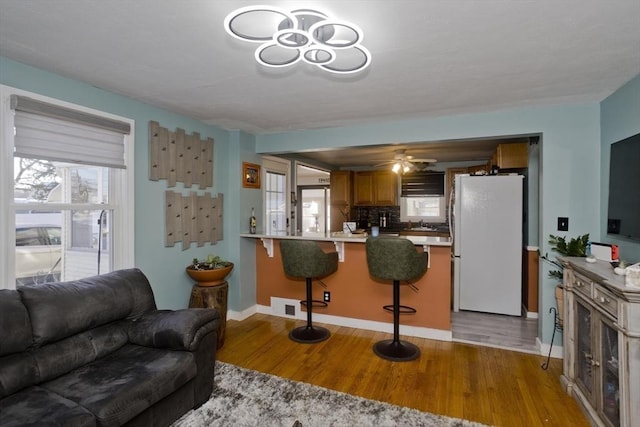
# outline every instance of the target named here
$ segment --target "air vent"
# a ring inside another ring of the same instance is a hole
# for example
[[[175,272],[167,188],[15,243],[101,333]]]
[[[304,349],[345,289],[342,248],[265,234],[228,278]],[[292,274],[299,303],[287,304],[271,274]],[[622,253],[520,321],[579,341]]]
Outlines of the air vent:
[[[286,304],[285,307],[285,314],[288,315],[295,316],[295,306]]]

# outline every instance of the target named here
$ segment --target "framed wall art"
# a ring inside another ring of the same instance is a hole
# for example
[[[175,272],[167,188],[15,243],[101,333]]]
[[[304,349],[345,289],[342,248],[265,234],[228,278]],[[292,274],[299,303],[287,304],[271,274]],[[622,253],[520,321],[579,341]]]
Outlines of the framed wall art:
[[[261,174],[260,165],[246,162],[243,162],[242,171],[243,188],[253,188],[260,189],[260,180]]]

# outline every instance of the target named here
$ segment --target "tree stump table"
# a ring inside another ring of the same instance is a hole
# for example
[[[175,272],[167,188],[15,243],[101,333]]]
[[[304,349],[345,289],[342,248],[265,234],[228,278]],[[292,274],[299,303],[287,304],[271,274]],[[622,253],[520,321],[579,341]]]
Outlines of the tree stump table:
[[[228,282],[224,281],[219,284],[212,286],[199,286],[196,282],[193,286],[189,303],[189,308],[215,308],[219,311],[220,317],[220,323],[218,328],[217,347],[219,350],[224,345],[227,313],[228,291]]]

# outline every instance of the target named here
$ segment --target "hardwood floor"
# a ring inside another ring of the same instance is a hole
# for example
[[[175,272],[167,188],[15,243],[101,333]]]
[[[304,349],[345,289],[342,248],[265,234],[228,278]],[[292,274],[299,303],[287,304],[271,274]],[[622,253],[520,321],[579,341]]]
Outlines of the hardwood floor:
[[[375,342],[390,335],[383,333],[323,324],[333,334],[327,341],[310,345],[296,343],[288,339],[288,331],[304,322],[260,314],[256,314],[243,321],[228,321],[224,347],[218,351],[217,359],[239,366],[368,398],[387,402],[437,414],[461,418],[496,426],[566,426],[577,427],[589,425],[576,402],[563,391],[559,379],[562,368],[561,359],[552,359],[547,371],[541,370],[542,356],[454,342],[445,342],[409,337],[405,339],[419,346],[422,353],[418,360],[410,362],[390,362],[375,356],[371,348]]]

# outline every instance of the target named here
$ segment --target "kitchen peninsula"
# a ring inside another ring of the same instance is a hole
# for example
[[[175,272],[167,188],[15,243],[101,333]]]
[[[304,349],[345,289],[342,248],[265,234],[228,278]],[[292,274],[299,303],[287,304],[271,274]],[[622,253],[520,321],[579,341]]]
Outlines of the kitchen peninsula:
[[[304,282],[285,277],[279,249],[279,239],[298,239],[315,241],[326,251],[338,251],[340,261],[337,272],[322,279],[326,289],[314,280],[313,299],[322,300],[324,291],[330,292],[330,301],[326,308],[314,308],[314,321],[325,323],[392,333],[393,325],[393,315],[382,308],[392,302],[392,282],[378,282],[369,275],[367,264],[364,235],[303,233],[295,235],[240,234],[244,238],[256,239],[256,298],[259,312],[280,316],[287,316],[285,306],[291,305],[295,306],[296,318],[305,319],[299,302],[304,296]],[[403,335],[451,341],[451,240],[447,237],[421,236],[402,236],[412,241],[419,251],[429,251],[429,267],[424,275],[413,283],[416,290],[403,284],[401,288],[401,304],[415,308],[417,313],[401,315],[399,332]]]

